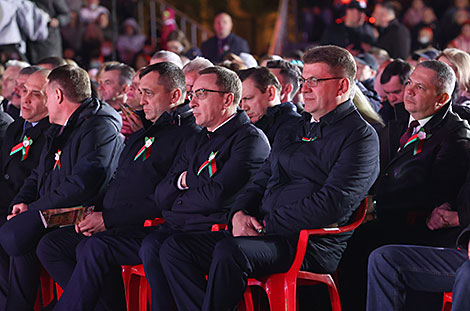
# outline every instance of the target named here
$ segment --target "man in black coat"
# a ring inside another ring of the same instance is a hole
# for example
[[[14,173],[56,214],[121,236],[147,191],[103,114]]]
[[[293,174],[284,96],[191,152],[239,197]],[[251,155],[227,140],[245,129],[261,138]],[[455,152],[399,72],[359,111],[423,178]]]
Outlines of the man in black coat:
[[[184,104],[185,92],[184,73],[175,65],[167,62],[163,62],[145,67],[141,72],[140,89],[142,93],[142,103],[146,118],[152,123],[130,136],[120,157],[117,171],[107,190],[102,203],[102,211],[94,213],[83,221],[75,228],[65,228],[50,233],[41,240],[37,251],[39,258],[46,269],[65,291],[56,307],[57,310],[94,310],[101,294],[101,303],[110,310],[118,310],[125,309],[125,299],[121,281],[120,264],[141,264],[138,252],[142,240],[148,232],[143,226],[144,220],[161,217],[161,211],[155,206],[153,195],[156,185],[164,178],[175,159],[183,149],[186,140],[199,131],[189,106]],[[90,280],[110,280],[105,287]],[[98,256],[96,250],[101,254],[108,254],[105,258]],[[86,252],[83,250],[95,250],[95,255]],[[96,261],[100,263],[90,265],[90,261]]]
[[[12,200],[20,189],[26,179],[37,165],[45,142],[45,133],[49,127],[48,113],[46,105],[47,97],[45,91],[47,80],[48,70],[40,70],[30,75],[23,87],[23,94],[21,103],[22,109],[22,116],[11,125],[7,130],[7,134],[5,138],[0,157],[1,168],[0,185],[2,196],[0,196],[0,223],[4,224]]]
[[[22,187],[12,202],[11,214],[7,216],[8,221],[0,228],[0,244],[10,259],[10,275],[1,275],[2,281],[8,279],[9,283],[6,310],[32,310],[36,298],[39,274],[39,263],[34,252],[39,239],[47,232],[40,218],[39,210],[86,205],[94,205],[101,196],[117,165],[117,161],[122,148],[122,140],[119,135],[121,120],[118,114],[110,106],[91,97],[90,79],[84,69],[67,65],[54,69],[49,75],[46,89],[49,120],[53,124],[46,133],[46,142],[37,167],[25,181]]]
[[[374,45],[387,51],[391,58],[396,58],[407,59],[411,52],[411,36],[409,30],[402,24],[398,20],[396,14],[394,5],[392,1],[384,1],[386,2],[376,4],[374,8],[373,16],[376,20],[375,24],[379,29],[379,37]]]
[[[457,208],[453,208],[456,212],[447,211],[435,219],[442,224],[432,230],[444,230],[449,227],[457,227],[464,228],[456,242],[458,248],[438,248],[421,246],[401,245],[389,245],[381,247],[372,252],[369,258],[368,273],[368,283],[367,310],[400,311],[405,309],[407,297],[411,290],[438,293],[453,291],[452,310],[470,310],[470,301],[468,297],[470,290],[470,249],[469,245],[470,231],[470,181],[467,175],[467,181],[460,191],[456,204]],[[426,305],[429,310],[432,306],[437,310],[442,304],[442,297],[433,305]]]
[[[222,62],[225,54],[230,53],[238,55],[243,52],[249,53],[250,51],[247,41],[231,32],[232,31],[233,25],[231,16],[224,12],[217,14],[214,20],[214,28],[216,35],[210,38],[206,41],[202,43],[201,50],[205,58],[206,58],[216,64]]]
[[[349,245],[344,257],[339,275],[345,278],[339,282],[344,289],[343,306],[346,310],[356,310],[364,304],[365,300],[364,294],[367,258],[371,251],[382,245],[399,243],[446,247],[452,246],[460,230],[456,227],[439,230],[430,230],[434,227],[428,223],[437,216],[441,209],[447,209],[450,203],[451,210],[455,212],[457,195],[464,182],[468,169],[468,158],[470,150],[470,126],[450,110],[450,99],[455,83],[455,75],[449,66],[439,61],[425,61],[418,65],[407,81],[404,96],[404,106],[410,114],[409,118],[395,120],[390,122],[380,135],[381,153],[380,159],[381,173],[373,189],[373,201],[377,215],[377,219],[362,225],[357,229]]]
[[[2,77],[2,93],[3,99],[1,103],[4,112],[8,113],[15,120],[19,118],[20,114],[20,97],[15,94],[16,88],[20,81],[20,71],[24,68],[28,66],[28,64],[24,62],[15,60],[11,60],[6,63],[6,69]],[[23,82],[26,80],[24,78]]]
[[[281,103],[280,99],[281,85],[275,76],[266,67],[257,67],[240,71],[238,74],[242,82],[242,98],[239,106],[247,113],[250,120],[253,123],[265,133],[271,145],[274,141],[277,134],[282,128],[287,129],[295,126],[300,118],[300,115],[294,111],[294,107],[288,103]]]
[[[362,119],[349,98],[356,71],[354,59],[347,50],[334,46],[325,46],[308,50],[303,58],[305,65],[303,73],[304,79],[302,90],[305,100],[306,113],[295,131],[277,136],[270,156],[253,180],[237,198],[229,217],[230,231],[173,235],[162,245],[160,258],[179,310],[231,310],[237,306],[245,291],[248,277],[284,272],[288,270],[295,255],[299,232],[303,229],[319,228],[329,226],[344,225],[364,197],[378,174],[378,139],[374,129]],[[343,234],[332,237],[319,237],[309,243],[304,262],[305,268],[313,272],[330,273],[335,270],[350,234]]]

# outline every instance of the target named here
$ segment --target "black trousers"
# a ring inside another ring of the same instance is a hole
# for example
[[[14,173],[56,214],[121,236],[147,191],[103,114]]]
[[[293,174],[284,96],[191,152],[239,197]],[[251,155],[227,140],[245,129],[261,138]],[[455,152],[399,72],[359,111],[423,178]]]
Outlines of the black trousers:
[[[33,310],[39,285],[40,266],[36,254],[36,247],[41,237],[48,232],[44,227],[39,215],[39,211],[34,210],[22,213],[3,224],[0,228],[0,262],[3,264],[9,262],[9,268],[2,267],[0,270],[0,303],[4,310],[21,311],[29,311]]]
[[[61,229],[46,235],[39,244],[37,252],[40,260],[45,268],[64,290],[64,292],[54,310],[81,310],[85,311],[94,310],[126,310],[125,296],[121,274],[121,265],[133,265],[140,264],[139,249],[143,239],[152,228],[126,227],[107,230],[88,238],[76,233],[73,228]]]
[[[160,261],[179,310],[212,310],[217,311],[234,310],[241,299],[246,288],[248,278],[270,274],[286,272],[292,264],[295,255],[297,239],[291,239],[278,235],[270,235],[255,237],[232,237],[230,232],[225,231],[221,232],[193,233],[176,234],[168,238],[160,248]],[[149,278],[158,277],[147,274]]]

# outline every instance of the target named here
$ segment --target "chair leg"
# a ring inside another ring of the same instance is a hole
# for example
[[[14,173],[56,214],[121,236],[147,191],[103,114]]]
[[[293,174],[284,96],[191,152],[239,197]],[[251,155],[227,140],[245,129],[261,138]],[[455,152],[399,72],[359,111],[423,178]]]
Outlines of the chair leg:
[[[296,288],[297,284],[296,279],[290,280],[282,278],[276,278],[276,275],[272,275],[266,282],[264,285],[264,288],[267,294],[271,310],[272,311],[295,311],[297,306]]]
[[[243,300],[240,304],[244,304],[244,310],[247,311],[254,311],[253,299],[251,289],[248,285],[245,291]]]

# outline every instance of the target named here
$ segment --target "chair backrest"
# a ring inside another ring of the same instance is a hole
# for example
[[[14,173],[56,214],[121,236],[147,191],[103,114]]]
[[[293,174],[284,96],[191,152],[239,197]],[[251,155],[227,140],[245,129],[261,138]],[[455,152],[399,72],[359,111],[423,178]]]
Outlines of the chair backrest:
[[[362,222],[366,214],[367,208],[367,196],[361,203],[357,209],[353,212],[347,225],[341,227],[333,228],[323,228],[317,229],[301,230],[299,237],[299,242],[298,242],[296,255],[293,263],[291,267],[287,273],[298,273],[302,264],[305,254],[308,242],[309,236],[314,235],[329,235],[342,233],[351,231],[358,227]]]

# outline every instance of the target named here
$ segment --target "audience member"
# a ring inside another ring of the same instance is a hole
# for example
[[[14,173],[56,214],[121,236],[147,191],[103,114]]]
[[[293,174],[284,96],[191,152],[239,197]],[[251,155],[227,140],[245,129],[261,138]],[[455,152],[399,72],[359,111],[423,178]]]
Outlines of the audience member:
[[[467,122],[461,120],[450,108],[450,99],[455,83],[455,75],[449,65],[439,61],[425,61],[418,64],[406,83],[404,100],[405,108],[410,114],[409,118],[391,121],[381,133],[380,138],[381,147],[380,158],[381,173],[371,193],[375,196],[371,200],[377,215],[376,219],[361,225],[355,232],[345,252],[339,273],[341,278],[339,282],[343,290],[342,304],[345,310],[364,309],[365,295],[365,283],[367,258],[371,251],[382,245],[397,243],[447,247],[451,246],[460,230],[456,227],[439,230],[432,230],[429,224],[438,214],[437,209],[443,209],[449,204],[452,211],[456,210],[455,202],[459,190],[463,184],[468,170],[468,157],[470,149],[470,128]]]
[[[153,64],[161,62],[170,62],[176,65],[181,69],[183,66],[183,64],[180,57],[176,54],[172,52],[164,50],[160,50],[153,55],[150,61],[150,64]]]
[[[371,47],[368,53],[372,55],[376,60],[379,66],[380,66],[385,62],[390,60],[390,57],[387,51],[383,49],[381,49],[377,47]]]
[[[37,66],[47,70],[52,70],[60,66],[66,65],[68,63],[62,57],[52,56],[50,57],[46,57],[42,59],[41,59],[37,62]]]
[[[35,67],[27,67],[21,71],[28,69],[35,69],[34,73],[20,75],[25,77],[25,82],[21,86],[21,95],[20,99],[22,115],[7,129],[7,134],[4,140],[0,157],[1,170],[0,189],[2,193],[0,197],[0,225],[5,222],[11,202],[18,192],[26,179],[37,165],[46,139],[45,133],[49,126],[48,113],[46,105],[47,98],[45,91],[49,71]]]
[[[357,67],[357,71],[356,78],[357,82],[356,84],[361,91],[367,98],[375,111],[379,111],[381,106],[381,99],[377,92],[376,92],[374,88],[378,65],[377,61],[372,55],[367,53],[363,53],[355,57]]]
[[[448,8],[445,12],[441,19],[439,32],[440,44],[441,47],[446,47],[449,42],[456,37],[460,33],[461,25],[466,21],[470,19],[470,4],[469,0],[453,0],[454,5]]]
[[[102,100],[112,106],[115,110],[120,111],[122,105],[126,103],[126,95],[127,89],[132,82],[132,79],[135,73],[135,72],[131,67],[127,65],[122,63],[116,64],[109,64],[105,66],[102,73],[99,78],[99,87],[98,89]]]
[[[49,17],[47,13],[37,7],[35,3],[31,1],[19,0],[0,0],[0,9],[2,12],[2,16],[0,24],[0,45],[4,48],[10,46],[9,52],[14,55],[18,56],[22,59],[26,60],[26,39],[33,40],[43,40],[47,38],[48,34],[48,27]]]
[[[168,46],[169,38],[168,38],[171,32],[175,31],[179,28],[178,27],[175,20],[175,13],[173,9],[171,8],[165,8],[162,12],[162,23],[160,37],[160,46],[165,50],[169,50]],[[180,53],[174,52],[178,54]]]
[[[82,38],[85,28],[82,24],[79,18],[77,11],[71,11],[70,12],[70,20],[68,24],[61,26],[61,34],[63,42],[63,54],[65,58],[77,58],[82,45],[82,40],[77,40],[77,38]]]
[[[411,51],[411,39],[409,31],[405,26],[398,21],[394,6],[391,1],[384,1],[386,2],[376,4],[374,8],[373,16],[375,19],[375,24],[379,29],[379,37],[375,45],[386,50],[392,58],[398,58],[407,59]]]
[[[345,224],[366,194],[378,174],[378,140],[374,130],[360,116],[349,99],[356,68],[352,55],[344,49],[332,46],[310,49],[304,56],[304,82],[302,90],[305,96],[305,117],[298,125],[297,130],[278,137],[270,156],[248,187],[238,196],[229,217],[230,231],[173,235],[162,246],[160,259],[178,308],[182,310],[231,310],[237,306],[244,293],[248,277],[259,276],[287,271],[293,260],[300,230]],[[303,269],[320,273],[332,273],[336,268],[347,240],[350,234],[327,237],[319,237],[308,243]]]
[[[53,56],[62,57],[63,53],[62,46],[62,39],[60,31],[60,26],[67,25],[70,20],[69,9],[65,0],[35,0],[34,3],[49,15],[48,30],[48,36],[43,40],[28,41],[28,58],[30,62],[34,64],[44,58]]]
[[[189,60],[193,60],[194,58],[202,56],[202,52],[196,47],[192,47],[185,35],[181,30],[174,30],[169,34],[168,39],[167,46],[168,50],[177,54],[181,57],[185,57]]]
[[[2,76],[2,86],[1,90],[3,98],[1,105],[4,111],[9,114],[12,118],[16,120],[20,117],[20,102],[13,99],[15,87],[17,83],[18,76],[21,69],[30,65],[28,63],[14,60],[11,60],[6,63],[6,69]]]
[[[355,55],[364,52],[364,47],[374,45],[376,41],[376,38],[372,26],[365,22],[366,18],[365,10],[367,5],[363,2],[352,0],[346,7],[345,15],[341,23],[332,23],[324,32],[320,41],[320,45],[332,44],[346,48]]]
[[[156,227],[155,231],[146,237],[139,252],[152,293],[152,307],[156,310],[172,310],[171,294],[159,259],[160,247],[167,238],[177,233],[209,231],[214,223],[226,223],[228,214],[238,194],[261,166],[269,155],[270,147],[265,135],[251,123],[245,112],[236,110],[241,98],[242,85],[236,74],[222,67],[210,67],[200,71],[191,93],[191,105],[197,123],[205,128],[200,135],[192,138],[183,152],[173,165],[168,175],[157,187],[155,191],[156,206],[161,210],[166,223]],[[184,310],[196,310],[192,307],[188,308],[177,306]],[[225,308],[215,308],[215,310],[222,310]]]
[[[470,57],[467,52],[452,48],[448,48],[441,52],[436,59],[442,61],[447,64],[453,69],[457,79],[456,87],[452,96],[453,103],[452,108],[460,117],[470,122]]]
[[[161,216],[161,210],[155,206],[153,195],[156,185],[163,179],[178,156],[184,150],[185,142],[199,131],[189,105],[183,104],[185,96],[185,85],[183,72],[176,65],[166,62],[162,62],[147,67],[140,72],[141,79],[139,88],[142,92],[142,103],[146,118],[152,123],[130,136],[121,155],[116,173],[101,202],[102,210],[89,216],[75,228],[70,227],[54,231],[44,237],[38,247],[38,255],[43,265],[65,291],[54,310],[95,310],[99,301],[99,307],[110,310],[125,310],[125,298],[121,278],[121,265],[141,264],[138,252],[142,241],[149,232],[149,228],[143,228],[144,220]]]
[[[204,57],[215,63],[221,63],[225,54],[230,52],[234,54],[238,55],[242,52],[250,52],[248,44],[246,41],[232,32],[233,25],[231,16],[224,12],[215,15],[214,24],[215,35],[202,43],[201,50]]]
[[[10,261],[9,273],[0,275],[2,284],[7,284],[6,310],[32,310],[35,302],[38,290],[40,266],[35,254],[37,242],[47,231],[39,215],[39,210],[71,207],[79,205],[90,206],[95,204],[113,175],[122,146],[122,141],[119,136],[121,121],[119,115],[108,105],[90,97],[91,93],[90,81],[85,70],[65,64],[55,69],[49,74],[46,88],[47,104],[51,126],[50,139],[46,142],[37,167],[27,179],[11,204],[11,211],[7,221],[0,229],[1,258],[3,262]]]
[[[433,9],[429,7],[425,7],[423,11],[423,16],[422,21],[413,27],[410,31],[411,36],[412,40],[412,51],[430,46],[436,47],[440,46],[439,33],[439,24]]]
[[[119,59],[123,62],[127,64],[132,64],[135,54],[141,50],[144,46],[146,36],[140,33],[140,29],[135,19],[133,18],[129,18],[124,21],[123,26],[123,33],[117,38],[116,45],[117,50],[119,55]]]
[[[379,113],[387,125],[389,121],[408,117],[408,113],[404,108],[404,98],[405,84],[408,80],[413,68],[409,63],[400,59],[396,59],[386,66],[380,78],[380,82],[387,100],[382,102],[382,107]]]
[[[402,19],[403,24],[410,29],[420,23],[423,19],[424,12],[427,7],[424,2],[423,0],[412,0],[411,5],[406,11],[403,16]]]
[[[185,76],[186,84],[186,98],[189,104],[189,98],[188,100],[189,93],[193,90],[193,86],[195,81],[199,75],[199,71],[209,67],[212,67],[213,65],[210,61],[202,57],[197,57],[185,65],[182,70]]]
[[[293,128],[298,123],[300,116],[293,108],[291,104],[287,103],[281,103],[280,95],[281,91],[281,85],[274,74],[264,67],[256,67],[240,71],[238,74],[242,82],[242,96],[240,106],[247,114],[251,122],[265,133],[271,145],[272,145],[277,134],[284,130]]]
[[[461,26],[459,35],[453,40],[448,44],[448,47],[451,47],[459,49],[465,52],[470,52],[470,20],[465,22],[464,22]]]
[[[87,0],[87,6],[82,8],[80,11],[80,20],[85,23],[89,23],[94,22],[101,13],[106,13],[109,17],[109,10],[105,7],[100,5],[100,1],[98,0]]]
[[[140,74],[142,69],[138,69],[133,77],[132,82],[127,89],[126,94],[126,102],[122,108],[121,114],[123,121],[123,126],[127,123],[130,128],[130,132],[135,132],[143,128],[143,127],[148,128],[151,124],[151,122],[145,118],[145,113],[141,104],[141,99],[142,95],[139,90],[140,82]]]
[[[300,89],[301,69],[300,71],[299,67],[284,60],[275,60],[267,62],[267,67],[277,78],[281,85],[281,103],[289,103],[295,107],[298,113],[303,113],[303,106],[294,104],[293,100],[295,96]]]
[[[470,183],[467,176],[467,182],[462,188],[456,202],[458,216],[449,217],[443,212],[440,217],[443,224],[441,228],[450,227],[452,220],[456,218],[459,226],[464,229],[457,241],[457,245],[461,250],[453,248],[435,248],[420,246],[391,245],[382,247],[372,252],[369,258],[368,279],[367,310],[401,311],[405,309],[406,298],[410,291],[423,291],[437,293],[448,292],[452,291],[452,310],[470,310],[468,295],[470,287],[469,280],[470,255],[469,234],[469,203]],[[442,300],[440,298],[439,305],[432,306],[436,310],[441,310]],[[426,305],[428,311],[431,306],[423,301],[419,302]]]

